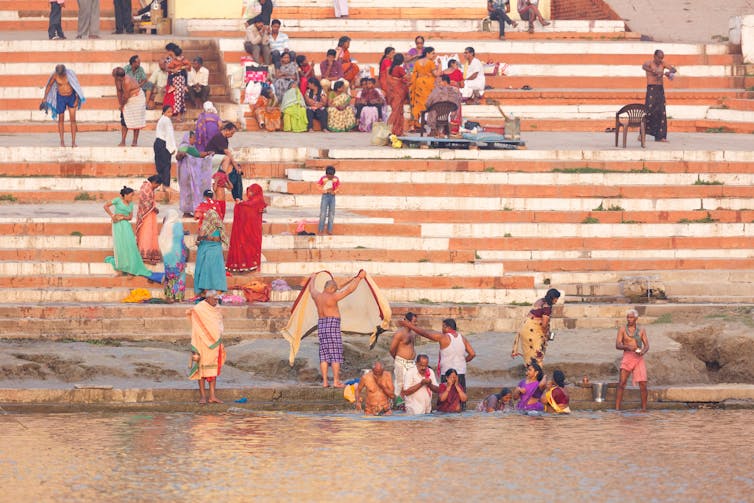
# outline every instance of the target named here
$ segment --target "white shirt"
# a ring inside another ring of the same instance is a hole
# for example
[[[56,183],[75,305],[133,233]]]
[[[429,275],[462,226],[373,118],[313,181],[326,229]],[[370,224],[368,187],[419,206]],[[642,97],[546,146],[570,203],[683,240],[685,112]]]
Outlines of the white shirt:
[[[188,74],[188,85],[191,87],[197,84],[201,86],[208,86],[209,72],[207,68],[202,66],[197,72],[192,66]]]
[[[286,34],[278,31],[277,38],[271,35],[269,39],[271,52],[276,50],[283,54],[284,50],[289,48],[288,46],[289,36]]]
[[[176,153],[177,148],[176,144],[173,125],[171,119],[165,115],[162,115],[158,121],[155,135],[156,139],[161,139],[165,141],[167,150],[172,154]]]
[[[432,407],[432,392],[429,387],[425,385],[412,394],[404,396],[404,400],[407,414],[415,415],[431,413]],[[416,367],[412,367],[406,371],[404,378],[403,390],[410,388],[423,380],[423,378]],[[437,386],[437,380],[433,371],[428,368],[430,381],[435,386]]]
[[[455,336],[449,332],[450,344],[445,348],[440,350],[440,354],[439,371],[443,374],[450,369],[455,369],[457,374],[466,374],[466,349],[462,335],[457,332]]]
[[[464,79],[466,79],[464,83],[464,88],[479,90],[484,90],[485,86],[485,78],[483,65],[479,59],[473,57],[472,61],[468,65],[464,64],[463,68],[464,72]],[[476,73],[478,75],[473,79],[471,80],[468,78]]]

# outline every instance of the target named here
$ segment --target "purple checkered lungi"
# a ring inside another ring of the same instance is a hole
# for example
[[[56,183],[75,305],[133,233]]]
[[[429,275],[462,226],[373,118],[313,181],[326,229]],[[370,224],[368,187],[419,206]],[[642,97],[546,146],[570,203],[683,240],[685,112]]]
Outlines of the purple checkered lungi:
[[[323,317],[318,319],[319,357],[320,362],[337,363],[343,363],[343,346],[340,326],[341,322],[340,318],[334,317]]]

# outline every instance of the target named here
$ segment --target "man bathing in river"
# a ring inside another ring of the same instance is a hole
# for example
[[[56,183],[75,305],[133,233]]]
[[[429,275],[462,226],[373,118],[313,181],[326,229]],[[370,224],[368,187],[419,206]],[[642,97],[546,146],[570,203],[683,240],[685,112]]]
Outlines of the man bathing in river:
[[[364,410],[365,415],[373,415],[378,416],[391,414],[392,401],[395,395],[392,380],[389,373],[385,372],[383,364],[378,361],[373,364],[372,370],[362,376],[356,389],[356,409],[362,411],[362,401],[361,392],[365,388],[367,392]]]
[[[434,374],[428,366],[429,361],[427,355],[420,354],[417,357],[415,366],[406,372],[402,394],[404,397],[406,408],[406,413],[412,415],[429,414],[432,410],[432,401],[433,393],[439,392],[437,380]]]
[[[404,377],[407,371],[415,366],[415,341],[416,333],[407,327],[401,326],[395,333],[391,342],[389,350],[390,354],[394,359],[394,389],[400,393],[403,389]],[[407,312],[404,319],[413,323],[417,323],[417,315],[411,312]]]
[[[445,371],[451,368],[455,369],[460,384],[464,391],[466,390],[466,364],[475,357],[475,352],[466,338],[458,332],[455,320],[449,318],[442,321],[442,332],[421,329],[410,321],[402,320],[398,324],[407,328],[422,336],[438,343],[440,351],[438,361],[437,370],[442,382],[446,381]],[[462,406],[465,410],[465,400],[462,400]]]
[[[643,356],[649,351],[649,345],[645,329],[637,326],[638,312],[632,309],[627,312],[627,325],[619,328],[616,341],[616,349],[624,351],[620,369],[620,381],[616,393],[616,410],[620,410],[624,391],[629,374],[631,374],[634,385],[638,384],[641,395],[641,411],[647,411],[647,374]]]
[[[345,386],[340,380],[340,368],[343,361],[343,348],[341,332],[341,320],[338,302],[353,292],[357,287],[359,283],[366,275],[363,270],[340,292],[337,283],[333,280],[327,281],[322,292],[317,290],[314,283],[316,274],[312,275],[310,279],[311,284],[310,293],[318,310],[318,322],[319,356],[323,382],[323,387],[328,387],[328,364],[332,366],[334,386],[340,388]]]

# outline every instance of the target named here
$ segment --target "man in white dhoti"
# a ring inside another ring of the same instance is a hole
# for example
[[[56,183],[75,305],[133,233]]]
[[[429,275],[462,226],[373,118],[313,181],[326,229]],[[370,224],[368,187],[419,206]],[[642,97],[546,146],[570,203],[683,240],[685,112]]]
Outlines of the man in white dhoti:
[[[133,130],[133,137],[132,146],[137,146],[140,129],[146,127],[146,98],[138,82],[133,78],[126,75],[123,68],[117,67],[112,70],[112,75],[114,79],[121,115],[120,117],[122,138],[119,146],[125,146],[126,142],[126,138],[128,130]]]
[[[415,367],[408,369],[404,377],[403,391],[403,395],[405,403],[406,413],[414,415],[427,414],[432,411],[432,399],[433,393],[440,392],[434,372],[429,369],[428,365],[429,361],[427,355],[418,355],[416,361]]]
[[[349,13],[348,8],[348,0],[334,0],[334,10],[336,18],[347,17]]]
[[[464,61],[463,69],[464,79],[464,85],[461,90],[461,94],[464,100],[468,100],[475,104],[484,93],[486,83],[483,65],[480,60],[475,57],[475,50],[471,47],[467,47],[464,51],[463,55]]]

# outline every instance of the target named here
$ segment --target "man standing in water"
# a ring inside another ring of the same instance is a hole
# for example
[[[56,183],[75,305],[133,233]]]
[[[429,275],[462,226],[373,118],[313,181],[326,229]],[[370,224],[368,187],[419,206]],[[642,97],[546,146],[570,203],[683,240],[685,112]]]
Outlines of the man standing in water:
[[[667,130],[666,105],[663,82],[663,77],[667,77],[672,81],[677,71],[675,67],[664,62],[664,52],[658,49],[654,53],[653,60],[647,61],[642,65],[642,69],[646,72],[647,86],[645,101],[646,115],[646,133],[655,137],[655,141],[667,142]]]
[[[404,396],[406,408],[406,413],[412,415],[429,414],[432,410],[432,399],[433,393],[440,392],[435,375],[428,366],[429,362],[427,355],[421,354],[417,356],[415,366],[406,372],[402,395]]]
[[[465,379],[467,363],[475,357],[475,352],[466,338],[455,330],[457,329],[455,320],[449,318],[442,321],[442,332],[421,329],[409,321],[401,320],[399,324],[428,339],[438,342],[440,350],[437,372],[443,382],[447,381],[443,371],[450,369],[455,369],[458,376],[458,381],[465,392],[466,388],[466,379]],[[462,405],[465,411],[465,400]]]
[[[394,389],[400,393],[403,389],[404,377],[407,371],[415,366],[415,340],[416,334],[411,329],[401,326],[395,333],[391,342],[389,350],[390,354],[394,359]],[[417,323],[417,315],[409,311],[405,316],[405,320],[413,323]]]
[[[638,314],[637,310],[632,309],[627,312],[627,326],[619,328],[616,341],[616,349],[624,351],[620,369],[620,381],[616,393],[616,410],[620,410],[624,391],[629,374],[631,374],[634,385],[638,384],[641,395],[641,411],[647,411],[647,374],[643,355],[649,351],[649,345],[645,329],[637,325]]]
[[[340,381],[340,368],[343,361],[343,346],[341,332],[341,320],[338,302],[353,292],[366,274],[362,269],[346,288],[340,291],[337,284],[334,280],[327,281],[322,292],[317,290],[314,283],[316,274],[312,275],[310,279],[311,284],[310,293],[317,307],[318,317],[319,358],[323,381],[323,387],[328,387],[328,364],[332,366],[334,387],[343,388],[344,384]]]
[[[222,314],[218,308],[217,291],[208,289],[205,293],[205,300],[186,312],[192,324],[191,347],[192,355],[189,379],[199,381],[200,399],[199,404],[214,403],[224,403],[216,397],[216,379],[220,374],[225,358],[225,352],[222,337],[224,331]],[[209,401],[205,393],[205,381],[209,383]]]
[[[364,411],[365,415],[374,415],[378,416],[391,414],[391,408],[392,400],[395,396],[392,381],[389,374],[384,371],[384,367],[382,363],[378,361],[372,365],[372,370],[364,374],[361,378],[355,392],[357,410],[362,411],[361,402],[362,402],[361,393],[362,389],[366,389],[367,393]]]

